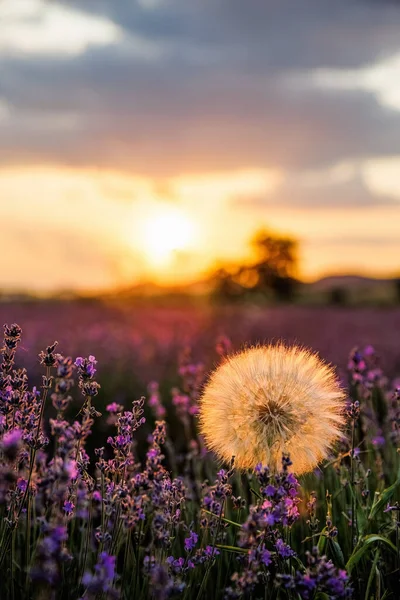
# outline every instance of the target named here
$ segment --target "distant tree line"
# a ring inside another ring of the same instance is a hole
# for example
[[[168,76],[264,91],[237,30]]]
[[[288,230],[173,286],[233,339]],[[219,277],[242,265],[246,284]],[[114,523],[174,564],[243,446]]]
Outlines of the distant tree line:
[[[251,242],[255,257],[252,263],[218,269],[212,277],[215,298],[225,301],[241,301],[245,299],[264,298],[272,298],[279,301],[290,301],[294,298],[298,282],[296,277],[298,266],[298,243],[294,238],[278,235],[264,230],[257,233]]]

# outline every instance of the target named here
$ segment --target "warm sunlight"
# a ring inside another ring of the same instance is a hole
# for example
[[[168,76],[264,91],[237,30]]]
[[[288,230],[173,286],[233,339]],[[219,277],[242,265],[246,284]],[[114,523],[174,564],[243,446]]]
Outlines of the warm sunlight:
[[[368,193],[375,193],[382,205],[366,204],[361,212],[357,206],[359,187],[351,188],[353,203],[314,208],[309,205],[291,205],[285,197],[293,188],[262,189],[263,173],[253,172],[253,178],[235,172],[171,178],[158,185],[151,178],[107,170],[42,167],[10,167],[1,169],[0,185],[0,237],[9,250],[0,257],[0,270],[3,288],[48,291],[70,289],[88,290],[107,289],[150,281],[159,284],[184,284],[204,277],[216,264],[240,262],[249,258],[249,241],[256,228],[266,227],[292,235],[300,241],[300,277],[309,281],[332,272],[360,272],[377,277],[387,277],[398,272],[399,243],[398,238],[399,202],[395,160],[361,162],[358,168],[364,178]],[[346,170],[319,169],[296,176],[297,190],[305,199],[323,183],[331,195],[335,185],[340,191]],[[28,192],[34,188],[37,198],[34,202]],[[50,243],[52,250],[51,255],[46,255]],[[61,270],[57,267],[61,263],[66,267]],[[46,261],[39,260],[45,253]]]
[[[188,250],[192,246],[195,235],[195,226],[194,221],[181,211],[172,208],[168,208],[147,217],[143,224],[142,242],[144,251],[151,265],[158,267],[168,265],[176,252]]]

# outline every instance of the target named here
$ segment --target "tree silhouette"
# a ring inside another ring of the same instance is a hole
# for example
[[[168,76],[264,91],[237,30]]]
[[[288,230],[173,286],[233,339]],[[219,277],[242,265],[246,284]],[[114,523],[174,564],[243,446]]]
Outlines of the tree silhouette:
[[[230,271],[226,269],[221,269],[214,274],[214,289],[218,298],[230,300],[238,300],[256,295],[266,297],[272,293],[277,300],[291,300],[294,295],[297,282],[296,278],[297,268],[297,254],[298,246],[297,241],[292,238],[282,236],[266,231],[259,231],[251,241],[255,256],[255,261],[250,265],[241,265]]]
[[[282,237],[265,231],[261,231],[252,239],[252,245],[258,257],[256,262],[252,267],[256,272],[258,276],[257,291],[263,291],[272,290],[277,298],[281,300],[288,300],[293,297],[295,285],[295,277],[297,270],[297,252],[298,244],[294,239],[287,237]]]

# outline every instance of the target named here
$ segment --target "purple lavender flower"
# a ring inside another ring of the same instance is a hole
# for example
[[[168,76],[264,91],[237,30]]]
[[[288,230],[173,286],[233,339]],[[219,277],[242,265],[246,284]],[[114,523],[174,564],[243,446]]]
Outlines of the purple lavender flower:
[[[63,505],[63,509],[66,515],[69,516],[72,514],[75,507],[75,504],[70,500],[66,500]]]
[[[381,448],[385,445],[386,441],[384,436],[380,434],[378,434],[371,439],[372,443],[375,448]]]
[[[285,544],[282,539],[278,539],[275,544],[275,547],[278,553],[281,558],[286,559],[291,557],[295,555],[295,553],[288,544]]]
[[[56,365],[58,356],[56,355],[54,351],[58,344],[57,340],[52,345],[48,346],[47,345],[46,351],[42,351],[39,355],[40,363],[48,368],[53,367]]]
[[[19,340],[21,337],[22,331],[21,327],[18,324],[14,323],[10,326],[9,327],[6,323],[3,327],[4,329],[4,335],[6,339],[12,339]]]
[[[268,497],[269,496],[273,496],[275,495],[277,491],[275,487],[270,484],[265,488],[264,492],[264,495]]]
[[[271,553],[271,552],[265,549],[261,551],[261,554],[260,559],[262,563],[263,564],[268,567],[272,562]]]
[[[61,582],[61,574],[62,564],[71,558],[66,550],[64,544],[68,537],[66,527],[59,525],[55,525],[44,522],[42,527],[44,532],[44,536],[38,547],[35,564],[31,572],[31,576],[33,580],[43,582],[48,584],[54,588]]]
[[[217,473],[217,477],[214,485],[205,490],[203,501],[204,507],[214,515],[211,519],[214,524],[219,521],[219,517],[223,515],[223,510],[226,499],[232,496],[232,487],[228,482],[233,472],[232,470],[228,471],[222,469]]]
[[[94,356],[91,355],[87,358],[77,357],[74,363],[78,370],[79,376],[85,379],[92,379],[96,372],[95,365],[97,362]]]
[[[117,412],[122,412],[123,408],[123,406],[115,402],[111,403],[106,406],[106,410],[111,413],[114,414],[119,413]]]
[[[14,461],[22,447],[22,431],[16,428],[9,431],[4,434],[0,445],[5,457],[10,461]]]
[[[225,335],[221,335],[217,338],[216,345],[216,351],[219,356],[223,357],[227,355],[231,352],[232,348],[232,343],[229,337]]]
[[[185,538],[184,543],[184,547],[187,552],[189,552],[193,550],[196,545],[198,541],[198,536],[195,532],[191,531],[189,535],[189,537]]]
[[[185,584],[177,579],[171,577],[164,565],[158,564],[153,557],[145,557],[145,570],[149,573],[151,589],[155,597],[160,600],[164,600],[172,596],[181,594],[185,588]],[[177,566],[178,570],[182,560],[178,559]],[[171,562],[169,561],[167,563],[171,568]]]
[[[100,386],[93,378],[96,372],[95,366],[94,366],[97,362],[94,356],[91,355],[87,358],[77,357],[74,364],[77,368],[78,376],[78,384],[80,388],[83,395],[89,397],[93,397],[97,395],[99,390]]]
[[[308,566],[304,573],[297,572],[295,577],[285,576],[279,576],[278,579],[285,588],[294,590],[305,600],[313,599],[317,590],[335,600],[347,599],[352,597],[352,591],[349,585],[349,577],[345,570],[337,569],[332,562],[325,557],[318,554],[317,548],[314,548],[312,552],[307,552],[307,560]]]
[[[168,558],[167,556],[166,562],[174,573],[177,574],[181,573],[185,564],[185,558],[181,557],[175,560],[173,556],[169,556]]]
[[[148,403],[157,419],[163,419],[166,414],[166,410],[161,401],[161,398],[159,390],[159,386],[157,382],[151,382],[148,386],[149,398]]]
[[[106,552],[102,552],[99,557],[98,561],[94,568],[94,574],[86,571],[83,577],[82,582],[86,589],[85,593],[90,597],[94,597],[99,594],[107,593],[109,598],[118,598],[117,590],[113,586],[113,582],[115,575],[116,556],[111,556]]]
[[[22,478],[19,478],[17,481],[17,489],[22,493],[24,493],[26,491],[28,483],[26,479]]]
[[[389,501],[386,507],[383,512],[386,513],[393,511],[397,511],[399,514],[400,517],[400,504],[399,502],[395,502],[392,506]]]

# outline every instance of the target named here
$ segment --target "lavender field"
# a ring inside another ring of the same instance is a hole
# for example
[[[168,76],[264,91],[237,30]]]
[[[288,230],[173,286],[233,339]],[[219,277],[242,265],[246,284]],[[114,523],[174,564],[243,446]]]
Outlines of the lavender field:
[[[38,372],[37,353],[54,338],[60,342],[64,353],[74,355],[95,353],[101,363],[99,378],[111,369],[115,378],[120,374],[124,378],[132,375],[140,389],[129,389],[124,385],[124,393],[142,393],[150,380],[156,379],[162,381],[174,378],[180,353],[189,347],[195,360],[203,362],[208,370],[213,367],[218,356],[215,352],[215,342],[222,334],[229,337],[235,350],[241,349],[242,345],[283,340],[288,343],[303,344],[319,352],[321,357],[337,366],[342,377],[346,377],[348,352],[354,347],[372,345],[380,356],[386,373],[392,377],[400,373],[400,356],[398,334],[400,330],[400,308],[359,307],[345,308],[286,306],[282,307],[221,307],[184,305],[177,307],[144,306],[123,302],[119,303],[55,302],[44,302],[0,304],[0,323],[18,322],[24,330],[24,338],[19,361],[33,372]]]
[[[25,599],[183,598],[188,599],[288,598],[293,599],[396,598],[399,589],[400,385],[400,309],[300,307],[213,307],[209,306],[155,307],[117,303],[49,302],[0,304],[0,321],[6,323],[0,383],[0,559],[1,563],[0,598]],[[251,345],[283,350],[261,350],[261,362],[252,362]],[[305,345],[326,361],[290,348]],[[269,414],[254,420],[251,411],[262,406]],[[222,377],[212,389],[210,375],[217,368]],[[233,356],[244,348],[240,369]],[[231,374],[223,375],[222,365],[233,365]],[[224,402],[221,416],[213,407]]]

